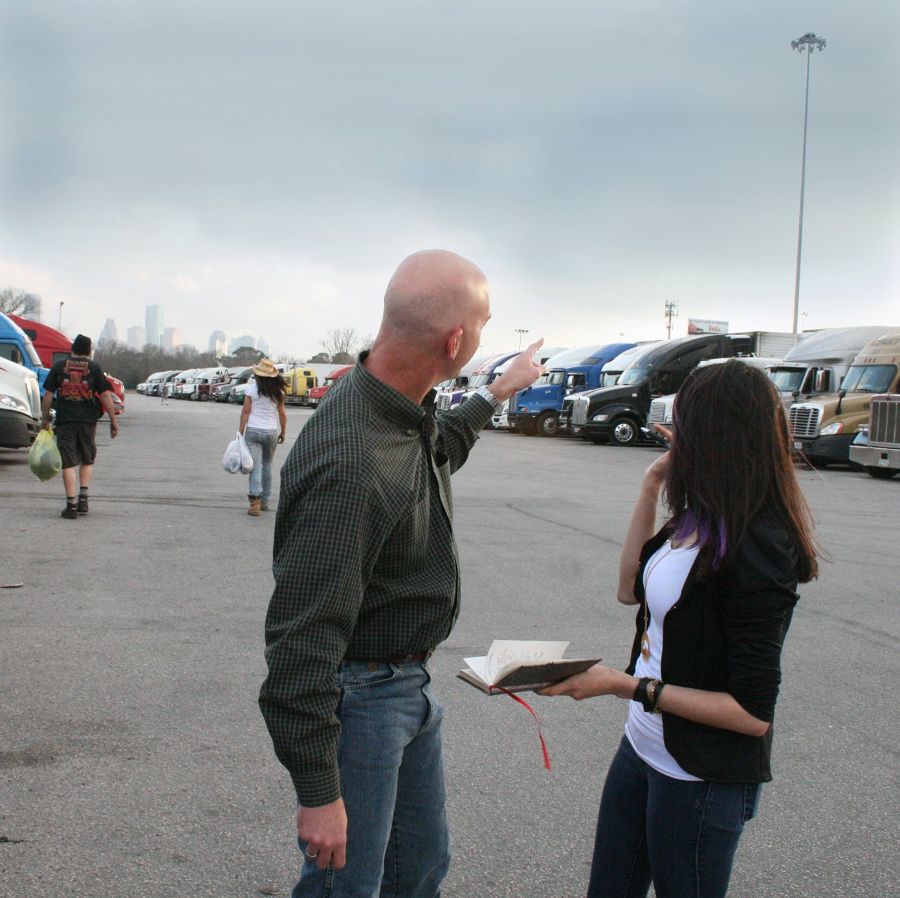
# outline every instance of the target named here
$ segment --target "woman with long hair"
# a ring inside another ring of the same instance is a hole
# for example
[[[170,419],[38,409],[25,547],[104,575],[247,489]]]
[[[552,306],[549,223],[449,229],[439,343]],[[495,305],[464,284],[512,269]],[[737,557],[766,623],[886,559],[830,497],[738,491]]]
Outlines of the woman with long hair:
[[[286,417],[284,399],[285,386],[280,373],[271,360],[265,358],[252,368],[254,378],[247,384],[240,419],[239,430],[244,436],[253,461],[253,467],[249,476],[248,515],[259,516],[261,511],[268,510],[271,488],[271,471],[276,445],[284,442],[286,427]]]
[[[796,586],[818,575],[811,518],[794,473],[787,422],[776,390],[762,371],[735,360],[694,370],[676,396],[669,450],[647,468],[620,557],[618,601],[638,607],[629,667],[623,672],[599,665],[543,691],[545,695],[569,695],[577,700],[609,694],[630,701],[625,733],[608,772],[600,806],[588,898],[643,898],[653,882],[657,898],[715,898],[726,895],[735,852],[744,825],[754,814],[762,782],[771,780],[772,721],[781,678],[780,655],[797,597]],[[657,501],[664,488],[669,517],[656,533]]]

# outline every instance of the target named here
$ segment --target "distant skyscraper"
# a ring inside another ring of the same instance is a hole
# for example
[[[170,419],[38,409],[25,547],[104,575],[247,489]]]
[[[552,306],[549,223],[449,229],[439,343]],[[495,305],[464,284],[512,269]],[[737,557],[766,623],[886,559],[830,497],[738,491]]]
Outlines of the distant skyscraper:
[[[217,357],[225,355],[228,349],[226,334],[220,330],[215,330],[210,335],[208,345],[208,351],[215,354]]]
[[[166,327],[163,333],[161,346],[163,350],[171,352],[178,348],[183,342],[181,329],[174,327]]]
[[[163,307],[160,305],[148,305],[145,309],[145,319],[146,343],[156,347],[160,347],[164,331],[164,318]]]
[[[117,328],[114,319],[107,318],[102,329],[97,343],[115,346],[118,342]]]
[[[232,354],[242,347],[256,348],[256,342],[254,337],[250,335],[243,335],[233,339],[230,344],[229,351]]]
[[[146,343],[146,331],[144,327],[138,326],[128,327],[127,334],[127,344],[129,348],[137,350],[142,350]]]

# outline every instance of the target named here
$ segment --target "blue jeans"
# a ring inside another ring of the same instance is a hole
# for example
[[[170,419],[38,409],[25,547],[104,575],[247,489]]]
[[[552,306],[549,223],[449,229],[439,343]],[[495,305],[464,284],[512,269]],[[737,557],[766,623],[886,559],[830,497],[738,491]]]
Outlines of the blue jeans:
[[[339,759],[342,795],[348,816],[347,865],[341,870],[319,870],[314,862],[306,860],[292,896],[301,898],[439,898],[441,883],[448,870],[450,857],[441,743],[442,709],[432,694],[430,674],[422,663],[395,664],[362,662],[343,662],[337,675],[341,696],[338,714],[341,724]]]
[[[253,428],[246,428],[244,436],[249,451],[253,460],[253,468],[249,476],[249,496],[258,497],[264,502],[268,502],[271,491],[271,471],[278,438],[278,431],[266,431]]]
[[[652,880],[658,898],[721,898],[727,892],[734,856],[743,827],[755,814],[761,783],[726,784],[677,780],[653,770],[635,752],[624,736],[607,775],[600,807],[588,898],[645,898]]]

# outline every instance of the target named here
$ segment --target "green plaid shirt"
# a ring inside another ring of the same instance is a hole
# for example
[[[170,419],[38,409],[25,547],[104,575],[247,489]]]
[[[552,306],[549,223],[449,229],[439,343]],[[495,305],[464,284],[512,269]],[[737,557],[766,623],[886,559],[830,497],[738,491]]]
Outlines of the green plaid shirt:
[[[342,661],[387,659],[431,650],[448,636],[459,613],[458,559],[452,529],[450,474],[460,467],[492,412],[490,404],[478,395],[435,419],[429,412],[374,377],[360,363],[332,388],[301,432],[281,472],[281,490],[274,537],[274,590],[266,620],[266,657],[269,669],[258,699],[278,757],[291,774],[300,804],[308,807],[324,805],[340,797],[336,671]]]

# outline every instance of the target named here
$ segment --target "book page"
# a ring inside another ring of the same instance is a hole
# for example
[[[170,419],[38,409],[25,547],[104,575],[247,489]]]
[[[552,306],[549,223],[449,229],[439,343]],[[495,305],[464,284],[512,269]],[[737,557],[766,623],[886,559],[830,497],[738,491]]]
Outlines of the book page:
[[[568,642],[549,641],[494,640],[489,649],[485,666],[486,681],[490,684],[496,684],[508,671],[525,664],[534,664],[562,658],[569,644]],[[480,659],[465,659],[471,668],[483,677],[481,672],[471,665],[470,661]]]

